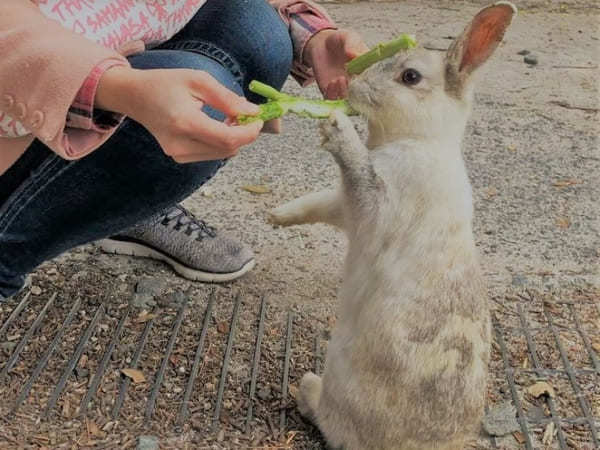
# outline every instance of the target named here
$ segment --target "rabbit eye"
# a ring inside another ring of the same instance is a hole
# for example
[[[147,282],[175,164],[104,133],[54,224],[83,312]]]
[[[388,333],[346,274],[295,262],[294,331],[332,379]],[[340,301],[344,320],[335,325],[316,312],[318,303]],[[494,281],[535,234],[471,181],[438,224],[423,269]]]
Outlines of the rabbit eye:
[[[418,84],[421,80],[422,76],[417,70],[409,68],[409,69],[404,70],[401,75],[401,79],[403,83],[410,86]]]

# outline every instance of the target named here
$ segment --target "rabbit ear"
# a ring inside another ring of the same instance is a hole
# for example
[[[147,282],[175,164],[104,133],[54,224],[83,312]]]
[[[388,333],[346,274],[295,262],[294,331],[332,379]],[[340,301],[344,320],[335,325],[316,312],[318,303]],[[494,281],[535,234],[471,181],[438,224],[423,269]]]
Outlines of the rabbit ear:
[[[505,32],[517,10],[515,6],[508,2],[499,2],[481,10],[473,19],[460,36],[456,38],[448,50],[446,56],[446,90],[458,97],[462,96],[464,85],[470,74],[476,69],[485,63],[500,43]]]

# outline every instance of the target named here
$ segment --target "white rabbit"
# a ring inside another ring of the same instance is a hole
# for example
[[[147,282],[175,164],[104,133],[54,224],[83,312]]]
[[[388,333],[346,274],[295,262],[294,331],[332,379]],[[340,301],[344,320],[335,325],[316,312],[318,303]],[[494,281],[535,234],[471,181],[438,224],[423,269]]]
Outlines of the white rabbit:
[[[331,447],[349,450],[390,449],[461,449],[477,428],[483,412],[490,344],[490,320],[487,299],[472,230],[472,193],[460,148],[472,100],[472,73],[486,61],[499,44],[516,10],[512,3],[501,2],[481,10],[445,54],[418,49],[378,63],[349,84],[349,104],[368,119],[369,135],[367,146],[362,144],[349,118],[336,112],[323,126],[324,148],[332,153],[342,172],[341,188],[307,195],[271,211],[271,221],[283,225],[324,222],[339,226],[347,233],[349,245],[341,291],[338,319],[329,344],[323,378],[307,372],[302,379],[297,400],[300,413],[314,421]]]

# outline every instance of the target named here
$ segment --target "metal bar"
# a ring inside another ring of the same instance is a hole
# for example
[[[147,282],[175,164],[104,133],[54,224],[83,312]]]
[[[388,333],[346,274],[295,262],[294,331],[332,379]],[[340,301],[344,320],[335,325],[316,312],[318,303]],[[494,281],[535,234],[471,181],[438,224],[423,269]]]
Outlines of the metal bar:
[[[173,350],[178,333],[184,317],[184,313],[187,305],[188,297],[186,296],[182,302],[177,314],[173,327],[161,365],[156,375],[155,382],[146,406],[144,422],[147,426],[151,419],[154,411],[155,404],[163,379],[166,368],[169,361],[169,358]]]
[[[183,399],[176,422],[177,426],[181,426],[187,419],[188,413],[188,408],[187,406],[193,390],[195,380],[199,372],[199,368],[203,353],[205,340],[212,316],[212,310],[216,294],[214,288],[210,294],[206,309],[202,328],[198,344],[196,350],[195,357],[185,391]]]
[[[538,370],[532,369],[525,369],[518,367],[511,367],[507,370],[509,370],[514,374],[533,374],[537,375],[540,374],[544,376],[567,376],[566,370],[560,369],[555,369],[539,368]],[[596,369],[585,369],[587,368],[575,369],[574,367],[573,372],[577,375],[583,376],[588,375],[596,375]]]
[[[496,449],[498,448],[497,445],[496,437],[493,435],[489,435],[489,438],[491,445],[492,448]],[[484,411],[486,415],[487,415],[489,411],[489,408],[486,401],[486,403],[484,407]]]
[[[219,425],[221,407],[224,391],[231,351],[235,337],[235,332],[239,314],[239,309],[241,302],[241,295],[238,293],[236,298],[230,327],[228,340],[225,352],[221,375],[218,390],[212,425],[212,431],[215,432]]]
[[[115,348],[120,338],[124,324],[132,308],[130,304],[118,323],[117,328],[105,352],[96,372],[93,377],[89,387],[80,404],[79,411],[79,415],[84,416],[87,411],[88,405],[92,397],[95,396],[98,388],[107,366],[111,355]]]
[[[520,303],[517,303],[517,308],[520,321],[523,327],[529,352],[528,352],[538,376],[543,376],[539,369],[541,365],[538,357],[535,343],[527,331],[527,322]],[[560,448],[565,450],[567,447],[566,440],[562,429],[560,425],[559,419],[553,399],[550,395],[546,397],[550,411],[552,420],[556,429]]]
[[[517,391],[513,376],[511,371],[505,370],[513,401],[517,410],[517,419],[525,438],[526,450],[533,450],[533,447],[526,422],[525,417]],[[504,340],[502,336],[501,327],[495,315],[492,315],[493,327],[496,334],[498,343],[500,347],[502,357],[505,369],[510,366],[508,359],[508,352]]]
[[[576,326],[576,329],[583,340],[584,344],[596,373],[600,376],[600,363],[591,345],[589,338],[582,327],[576,310],[572,304],[569,304],[568,306]]]
[[[20,353],[36,330],[44,318],[48,310],[53,303],[57,295],[58,294],[54,293],[44,306],[42,310],[38,315],[23,337],[17,345],[11,356],[6,363],[4,367],[0,373],[0,383],[2,383],[4,379],[10,370],[16,362],[18,358]]]
[[[577,417],[575,418],[559,418],[558,420],[562,423],[570,425],[588,425],[588,419],[584,417]],[[527,418],[527,422],[533,425],[545,425],[553,421],[553,418],[544,417],[542,418],[537,418],[533,419],[531,418]],[[595,421],[600,423],[600,417],[596,417]]]
[[[104,304],[101,304],[98,308],[92,320],[81,338],[75,351],[65,367],[61,377],[50,398],[43,414],[43,418],[48,418],[57,401],[57,400],[63,389],[69,377],[83,353],[86,343],[92,335],[98,322],[104,312]]]
[[[253,410],[255,399],[255,392],[261,354],[261,348],[267,305],[266,297],[264,295],[261,302],[260,314],[255,349],[253,360],[249,393],[249,403],[246,416],[245,433],[249,432],[251,420],[253,419]]]
[[[294,316],[294,313],[291,309],[288,313],[287,330],[285,349],[285,354],[283,371],[281,395],[280,420],[279,429],[280,435],[284,432],[286,424],[286,414],[289,378],[289,369],[291,353],[292,332]]]
[[[0,329],[0,338],[5,334],[8,328],[13,321],[27,305],[30,299],[31,294],[29,290],[23,298],[9,316],[4,323]]]
[[[588,421],[591,430],[592,440],[596,447],[600,448],[600,442],[598,439],[595,425],[586,400],[582,392],[571,365],[553,323],[551,315],[545,307],[544,309],[544,313],[548,321],[549,327],[553,335],[561,356],[562,361],[565,368],[579,404],[584,415]]]
[[[322,363],[321,340],[321,330],[319,330],[315,336],[314,365],[314,370],[316,375],[321,375],[322,367]]]
[[[143,350],[154,322],[154,317],[151,317],[146,323],[139,342],[131,362],[130,367],[136,369],[140,359]],[[113,407],[112,414],[113,419],[117,419],[119,415],[127,390],[131,381],[130,378],[123,375],[117,398]]]
[[[9,414],[12,418],[17,411],[22,403],[27,397],[34,383],[46,366],[50,358],[54,352],[62,338],[66,330],[70,325],[81,304],[81,300],[77,299],[70,310],[61,327],[57,332],[54,337],[48,348],[41,359],[40,359],[33,372],[20,392],[16,400],[14,405]]]

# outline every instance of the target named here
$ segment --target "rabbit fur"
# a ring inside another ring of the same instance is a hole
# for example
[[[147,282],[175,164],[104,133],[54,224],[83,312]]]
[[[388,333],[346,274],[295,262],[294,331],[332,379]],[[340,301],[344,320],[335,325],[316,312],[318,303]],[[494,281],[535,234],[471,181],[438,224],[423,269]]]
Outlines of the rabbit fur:
[[[299,411],[317,425],[330,447],[349,450],[392,449],[461,449],[478,428],[483,412],[490,347],[490,318],[485,289],[472,230],[473,206],[471,188],[462,155],[461,143],[469,114],[473,87],[472,73],[486,61],[499,44],[516,10],[512,4],[503,1],[481,10],[445,53],[416,49],[378,63],[350,82],[348,98],[350,105],[368,119],[369,136],[365,146],[348,118],[337,112],[322,127],[323,145],[333,156],[341,171],[341,184],[337,189],[309,194],[270,211],[270,221],[284,226],[322,221],[339,227],[346,232],[349,244],[341,289],[338,319],[333,330],[322,378],[309,372],[302,379],[297,400]]]

